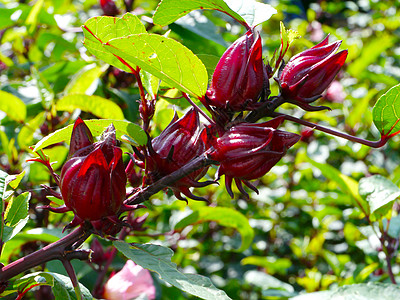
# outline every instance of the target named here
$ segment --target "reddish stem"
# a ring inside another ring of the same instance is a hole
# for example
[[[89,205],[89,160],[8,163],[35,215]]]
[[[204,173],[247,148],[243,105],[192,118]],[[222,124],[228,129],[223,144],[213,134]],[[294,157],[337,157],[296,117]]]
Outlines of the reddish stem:
[[[70,249],[74,246],[76,247],[83,243],[91,233],[87,231],[81,226],[56,242],[52,243],[37,251],[19,259],[3,267],[0,271],[0,283],[4,283],[13,277],[32,268],[52,260],[57,259],[61,260],[77,258],[78,259],[87,259],[89,255],[88,252],[78,251],[73,251]]]
[[[183,96],[194,108],[198,112],[211,124],[215,125],[215,122],[202,110],[191,100],[189,95],[188,94],[183,92],[182,94]]]
[[[275,117],[282,116],[286,119],[311,128],[330,134],[336,136],[346,139],[350,141],[355,142],[374,148],[379,148],[385,145],[389,139],[389,137],[387,136],[382,136],[380,140],[376,141],[370,141],[344,133],[312,123],[295,117],[280,113],[275,112],[270,115]]]
[[[92,292],[94,297],[101,298],[103,295],[103,285],[104,279],[109,267],[114,259],[114,258],[117,253],[117,248],[113,247],[108,258],[108,259],[103,267],[96,280],[95,285]],[[119,235],[118,239],[120,240],[124,240],[127,235],[128,235],[129,231],[126,227],[124,227]]]
[[[61,261],[67,273],[71,280],[71,282],[73,286],[76,293],[77,299],[80,300],[82,299],[82,294],[80,289],[78,280],[76,276],[76,274],[70,260],[64,259],[61,260]]]

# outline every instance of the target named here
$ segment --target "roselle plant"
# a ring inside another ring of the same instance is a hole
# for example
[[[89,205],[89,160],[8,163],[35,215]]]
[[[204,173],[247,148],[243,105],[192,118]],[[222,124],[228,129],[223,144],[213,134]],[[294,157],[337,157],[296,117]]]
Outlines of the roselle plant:
[[[51,25],[44,1],[37,1],[31,9],[21,5],[21,15],[28,15],[25,23],[29,37],[24,42],[20,62],[30,62],[29,74],[40,93],[41,101],[31,104],[28,123],[26,104],[13,93],[12,86],[0,91],[0,108],[6,115],[1,124],[22,124],[17,137],[20,153],[4,131],[0,137],[1,143],[7,154],[7,162],[1,160],[0,193],[2,202],[0,252],[6,258],[0,270],[0,291],[2,297],[51,299],[52,295],[44,286],[50,286],[56,299],[84,299],[146,296],[152,299],[171,298],[165,288],[156,290],[165,282],[182,292],[204,299],[246,299],[273,296],[296,299],[300,287],[309,292],[331,288],[331,293],[351,297],[373,289],[377,294],[398,296],[396,262],[400,236],[397,199],[400,195],[396,177],[389,179],[379,175],[362,178],[359,183],[332,166],[312,159],[312,150],[317,142],[330,136],[342,138],[364,151],[383,146],[400,131],[398,114],[400,86],[393,86],[377,100],[372,112],[372,119],[380,135],[377,141],[366,139],[368,129],[358,136],[347,128],[328,127],[319,123],[336,118],[330,107],[337,109],[336,104],[320,105],[330,84],[344,74],[346,66],[354,77],[362,62],[355,62],[349,45],[328,35],[316,44],[308,41],[298,44],[299,34],[280,25],[280,36],[266,35],[261,25],[278,12],[272,6],[251,0],[185,1],[161,0],[151,20],[146,14],[141,18],[132,13],[119,14],[124,11],[119,2],[101,0],[96,8],[98,16],[87,19],[81,27],[87,53],[82,57],[96,63],[75,71],[83,60],[71,61],[51,72],[35,68],[33,52],[46,48],[40,42],[55,37],[36,24]],[[204,268],[218,287],[206,276],[182,272],[181,267],[189,266],[185,259],[178,267],[171,259],[174,252],[185,246],[185,241],[204,248],[203,255],[211,261],[229,251],[241,256],[241,267],[258,266],[244,271],[243,285],[235,291],[220,282],[237,271],[214,274],[210,269],[225,268],[211,263]],[[210,37],[227,46],[215,62],[208,56],[196,55],[186,46],[184,33],[178,38],[179,27],[198,22],[200,10],[212,21],[216,11],[230,17],[231,33]],[[371,263],[350,274],[349,259],[337,245],[328,245],[330,229],[325,224],[330,217],[336,221],[338,214],[347,222],[337,235],[348,240],[349,247],[361,247],[362,241],[376,237],[379,243],[372,251],[383,254],[365,258]],[[310,192],[303,198],[306,181],[322,183],[320,173],[329,181],[328,194],[322,188],[308,187]],[[241,243],[227,243],[222,227],[235,228],[241,237]],[[285,276],[295,260],[306,266],[294,280]],[[86,266],[93,278],[90,292],[82,283],[80,271]],[[299,236],[280,235],[278,230],[265,237],[267,231],[298,226]],[[275,166],[287,169],[287,182],[275,175],[273,180],[266,181]],[[173,223],[169,231],[160,220],[154,222],[151,215],[158,212]],[[283,196],[276,198],[279,208],[267,210],[264,205],[272,206],[281,184],[287,188]],[[319,210],[327,198],[338,203],[327,213]],[[76,73],[63,90],[59,86],[67,79],[61,75],[69,69]],[[198,236],[190,231],[207,221],[207,233]],[[17,10],[9,8],[11,26],[19,26]],[[61,262],[66,276],[49,269],[56,260]],[[33,222],[41,225],[44,233],[23,229]],[[312,165],[319,173],[299,173],[304,164]],[[291,206],[296,200],[311,203],[306,210]],[[323,277],[317,267],[322,259],[329,271]],[[350,126],[363,106],[357,106],[357,111],[348,116]],[[293,262],[283,255],[288,248],[295,255]],[[262,289],[262,293],[249,291],[248,283]],[[124,1],[126,11],[131,11],[134,2]],[[167,209],[170,199],[184,200]],[[235,36],[230,46],[220,38]],[[162,109],[166,102],[175,104],[175,112],[169,107]],[[34,181],[35,170],[46,177]],[[58,236],[44,234],[59,227]],[[22,167],[30,170],[26,183]],[[306,212],[312,216],[307,224],[303,224]],[[309,230],[313,240],[301,238]],[[54,24],[69,33],[78,31]],[[364,283],[369,278],[386,283]],[[0,56],[6,68],[12,63]],[[50,74],[62,73],[54,82]],[[14,246],[21,250],[19,256],[12,252]],[[114,278],[109,275],[117,269],[122,269]],[[262,227],[262,233],[255,238],[255,231]],[[291,284],[274,278],[275,274]],[[369,99],[359,104],[367,107]],[[217,187],[224,176],[225,184]],[[128,94],[123,87],[131,87]]]

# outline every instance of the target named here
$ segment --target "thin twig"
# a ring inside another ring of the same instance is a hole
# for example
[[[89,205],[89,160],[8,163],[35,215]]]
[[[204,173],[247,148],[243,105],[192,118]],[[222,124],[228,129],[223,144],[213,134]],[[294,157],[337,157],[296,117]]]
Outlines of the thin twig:
[[[191,100],[190,96],[186,93],[182,93],[183,96],[195,109],[199,113],[211,124],[215,124],[215,122],[202,110]]]
[[[275,112],[270,115],[274,117],[282,116],[286,119],[311,128],[330,134],[339,137],[346,139],[350,141],[355,142],[374,148],[379,148],[385,145],[389,139],[389,137],[382,137],[380,140],[376,141],[370,141],[344,133],[336,131],[336,130],[324,127],[295,117],[280,113]]]

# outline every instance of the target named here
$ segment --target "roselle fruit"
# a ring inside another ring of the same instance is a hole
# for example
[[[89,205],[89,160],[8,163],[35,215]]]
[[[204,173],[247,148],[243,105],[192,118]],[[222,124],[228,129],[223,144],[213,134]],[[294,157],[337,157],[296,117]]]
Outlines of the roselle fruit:
[[[294,145],[301,137],[296,134],[276,129],[284,119],[280,117],[260,124],[242,123],[237,124],[228,129],[222,136],[213,140],[212,144],[215,150],[210,153],[209,157],[214,160],[220,163],[217,176],[225,175],[225,184],[228,192],[233,199],[233,193],[231,187],[233,178],[239,190],[248,198],[248,195],[243,188],[242,183],[256,191],[258,190],[247,181],[259,178],[266,174],[285,154],[288,148]]]
[[[258,32],[254,30],[249,30],[246,34],[234,42],[224,53],[218,63],[214,72],[210,86],[203,101],[206,106],[214,106],[218,108],[229,109],[234,111],[251,110],[259,98],[265,86],[268,85],[268,78],[265,73],[265,68],[262,57],[262,53],[261,38]]]
[[[345,62],[348,52],[346,49],[337,53],[335,52],[340,48],[341,41],[337,41],[328,45],[329,35],[324,40],[317,45],[296,55],[290,59],[280,74],[278,81],[280,85],[281,92],[281,96],[287,101],[297,105],[306,110],[320,110],[328,107],[315,107],[308,104],[320,98],[322,93],[331,83]]]
[[[103,11],[104,15],[109,16],[115,16],[119,14],[119,11],[114,1],[112,0],[100,0],[100,5]]]
[[[109,219],[107,223],[117,224],[119,222],[118,213],[124,211],[137,208],[123,204],[126,194],[126,187],[127,179],[122,158],[122,150],[116,144],[115,128],[112,124],[104,131],[99,142],[94,143],[92,134],[84,122],[79,117],[74,125],[71,137],[70,148],[68,159],[61,170],[60,180],[59,184],[61,192],[61,196],[65,203],[64,205],[56,208],[45,206],[41,208],[49,209],[54,212],[60,212],[73,211],[75,215],[73,220],[67,227],[73,227],[86,221],[90,221],[100,229],[104,227],[102,224],[104,217]]]
[[[67,207],[71,209],[80,219],[92,221],[100,219],[104,217],[115,215],[119,210],[126,195],[126,187],[127,179],[122,158],[122,150],[116,144],[115,128],[111,125],[104,131],[100,142],[93,143],[89,143],[93,140],[90,131],[82,120],[78,119],[75,123],[71,139],[72,146],[69,159],[64,165],[61,170],[60,183],[61,193]]]
[[[167,175],[179,169],[186,164],[203,153],[206,149],[206,131],[200,129],[199,115],[196,110],[192,109],[181,118],[179,120],[176,115],[169,125],[162,131],[160,135],[153,139],[148,148],[148,153],[146,157],[146,170],[145,183],[150,184]],[[206,200],[203,198],[193,195],[189,189],[191,187],[200,187],[209,184],[209,182],[198,182],[198,180],[205,175],[207,168],[203,168],[192,173],[177,181],[174,185],[170,187],[178,199],[184,200],[181,193],[189,198],[197,200]]]

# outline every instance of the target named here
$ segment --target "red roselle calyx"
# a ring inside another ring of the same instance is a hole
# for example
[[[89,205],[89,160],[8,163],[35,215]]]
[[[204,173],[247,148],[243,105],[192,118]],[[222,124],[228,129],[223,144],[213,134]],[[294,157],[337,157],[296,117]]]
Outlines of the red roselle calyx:
[[[129,207],[123,203],[126,196],[126,188],[127,178],[122,158],[122,150],[116,146],[116,140],[115,129],[112,124],[104,131],[99,142],[93,143],[93,138],[89,129],[80,118],[75,122],[71,138],[69,158],[62,168],[60,178],[60,186],[62,198],[66,204],[58,208],[44,207],[56,212],[74,211],[75,215],[74,219],[69,226],[71,227],[79,224],[85,221],[91,221],[95,228],[99,228],[102,230],[105,226],[101,224],[105,218],[109,221],[106,223],[115,224],[119,222],[118,216],[120,212],[136,208],[137,207]]]
[[[119,14],[119,11],[114,1],[112,0],[100,0],[100,5],[104,13],[104,15],[109,16],[115,16]]]
[[[205,130],[200,130],[199,116],[196,110],[192,109],[178,120],[176,114],[172,121],[162,132],[158,137],[154,138],[148,148],[148,152],[146,156],[146,170],[145,183],[150,184],[167,175],[177,170],[196,157],[202,154],[206,149],[206,134]],[[193,195],[188,187],[200,187],[211,183],[209,182],[198,182],[198,180],[205,175],[207,168],[203,168],[186,176],[175,183],[171,188],[178,199],[184,200],[181,193],[190,198],[196,200],[205,200],[204,198]]]
[[[206,106],[213,106],[224,109],[230,109],[234,111],[250,110],[254,108],[254,105],[258,100],[264,88],[268,88],[269,85],[262,57],[262,51],[261,38],[258,32],[254,30],[249,30],[246,34],[233,43],[224,53],[218,63],[214,72],[210,86],[206,93],[206,96],[203,102]]]
[[[283,122],[283,118],[280,117],[260,124],[242,123],[233,126],[220,137],[214,140],[212,143],[215,149],[208,157],[219,162],[220,165],[217,176],[225,175],[225,182],[228,193],[233,197],[233,193],[231,188],[233,178],[239,190],[248,198],[248,194],[243,189],[242,183],[256,191],[258,190],[247,181],[261,177],[267,173],[284,155],[288,149],[292,146],[300,139],[300,135],[275,129]]]
[[[281,96],[287,101],[297,105],[306,110],[312,111],[326,109],[327,107],[320,106],[315,107],[308,104],[320,98],[322,93],[331,83],[343,65],[347,57],[348,51],[344,50],[335,54],[340,47],[341,41],[337,41],[328,45],[329,35],[324,40],[317,45],[296,55],[290,59],[280,74],[278,81],[280,85],[281,92]]]

